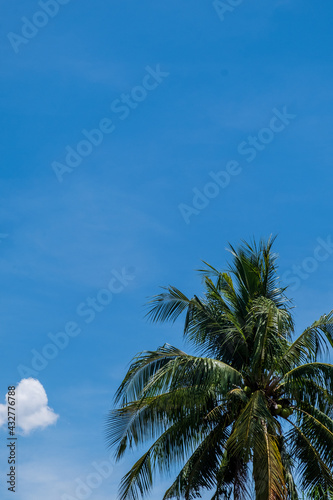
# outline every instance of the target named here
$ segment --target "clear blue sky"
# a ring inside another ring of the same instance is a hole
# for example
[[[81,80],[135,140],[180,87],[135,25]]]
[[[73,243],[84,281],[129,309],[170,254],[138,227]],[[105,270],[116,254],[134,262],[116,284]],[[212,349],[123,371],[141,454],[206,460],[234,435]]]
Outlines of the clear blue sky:
[[[306,0],[246,1],[220,16],[211,1],[67,1],[42,7],[32,0],[1,1],[1,185],[0,262],[2,280],[0,404],[4,402],[7,387],[30,375],[39,380],[48,395],[48,404],[59,417],[56,424],[19,437],[18,500],[63,500],[64,493],[75,497],[76,479],[84,481],[94,470],[93,463],[108,459],[103,434],[104,419],[130,359],[140,350],[153,349],[166,342],[182,347],[181,322],[171,326],[150,325],[144,319],[144,304],[162,285],[173,284],[188,294],[201,293],[200,278],[194,274],[202,259],[222,268],[226,265],[228,240],[237,246],[239,240],[278,234],[276,250],[280,255],[280,270],[295,302],[295,316],[299,330],[333,307],[332,141],[333,81],[332,58],[332,3]],[[66,346],[56,354],[43,369],[24,374],[21,366],[32,368],[33,349],[40,354],[52,335],[65,329],[77,333]],[[115,500],[118,481],[134,459],[130,455],[88,496],[94,500]],[[0,498],[12,498],[4,485],[6,471],[5,426],[0,432]],[[151,498],[160,500],[163,483],[159,483]],[[131,279],[119,281],[117,273],[130,275]],[[100,292],[110,284],[112,292]]]

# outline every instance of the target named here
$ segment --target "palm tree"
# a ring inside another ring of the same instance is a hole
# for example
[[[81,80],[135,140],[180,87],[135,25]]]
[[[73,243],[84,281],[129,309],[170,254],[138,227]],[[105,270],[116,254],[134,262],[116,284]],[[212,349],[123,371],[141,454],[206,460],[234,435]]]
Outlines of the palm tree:
[[[210,491],[213,499],[299,500],[296,482],[308,498],[316,498],[314,491],[322,490],[322,500],[333,499],[333,365],[325,362],[325,354],[333,345],[333,311],[316,321],[295,340],[291,305],[278,281],[276,259],[272,246],[274,239],[251,244],[243,242],[237,250],[230,245],[232,260],[227,272],[221,272],[208,264],[201,270],[205,291],[202,297],[195,296],[190,299],[173,286],[166,287],[162,293],[153,297],[148,315],[153,322],[172,322],[185,312],[184,337],[195,349],[191,355],[167,344],[154,351],[145,351],[135,357],[115,396],[116,407],[108,416],[106,427],[108,444],[116,447],[116,458],[120,459],[124,453],[149,441],[149,448],[124,477],[120,487],[120,500],[134,500],[144,496],[152,489],[155,473],[172,472],[177,465],[180,471],[162,499],[199,499],[204,490]]]

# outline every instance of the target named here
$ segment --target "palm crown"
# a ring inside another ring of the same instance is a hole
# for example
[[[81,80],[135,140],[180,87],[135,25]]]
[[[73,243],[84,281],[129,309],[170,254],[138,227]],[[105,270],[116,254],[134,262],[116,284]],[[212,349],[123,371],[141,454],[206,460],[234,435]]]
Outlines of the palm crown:
[[[151,490],[156,472],[172,472],[177,465],[181,470],[163,497],[189,500],[200,497],[204,489],[212,492],[212,500],[254,498],[258,500],[298,500],[296,482],[312,499],[318,490],[322,499],[333,499],[333,365],[324,362],[323,352],[333,346],[333,313],[323,315],[294,340],[294,325],[284,288],[279,287],[276,265],[276,256],[272,251],[272,241],[249,244],[245,243],[237,250],[230,246],[232,261],[227,272],[221,272],[206,263],[202,273],[205,290],[203,297],[188,298],[175,287],[167,287],[162,294],[153,297],[148,314],[153,321],[174,321],[185,312],[184,336],[196,349],[197,356],[188,354],[167,344],[151,352],[145,351],[135,357],[116,394],[116,409],[110,412],[107,422],[107,437],[109,444],[116,447],[116,456],[119,460],[126,451],[152,440],[150,447],[123,478],[120,488],[120,500],[135,500]]]

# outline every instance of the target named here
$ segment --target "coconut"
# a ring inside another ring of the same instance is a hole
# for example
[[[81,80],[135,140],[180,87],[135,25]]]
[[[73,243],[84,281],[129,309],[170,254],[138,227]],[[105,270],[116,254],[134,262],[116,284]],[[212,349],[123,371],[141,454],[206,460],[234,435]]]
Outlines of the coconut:
[[[283,405],[278,404],[275,410],[276,414],[279,415],[280,415],[283,407],[281,406]]]
[[[281,416],[284,418],[288,418],[290,415],[289,410],[286,408],[285,408],[281,410]]]

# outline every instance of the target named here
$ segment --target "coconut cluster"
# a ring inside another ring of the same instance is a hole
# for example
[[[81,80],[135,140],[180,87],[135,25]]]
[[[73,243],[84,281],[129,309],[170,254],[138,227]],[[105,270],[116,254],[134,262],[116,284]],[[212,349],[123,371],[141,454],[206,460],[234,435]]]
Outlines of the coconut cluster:
[[[289,407],[284,407],[280,404],[277,404],[277,406],[275,409],[275,413],[283,418],[287,418],[293,414],[293,409]]]
[[[290,417],[292,415],[294,410],[286,403],[286,399],[282,401],[277,401],[277,404],[273,405],[274,410],[274,414],[286,419]],[[244,386],[243,390],[248,397],[250,397],[252,393],[252,389],[248,386]]]

